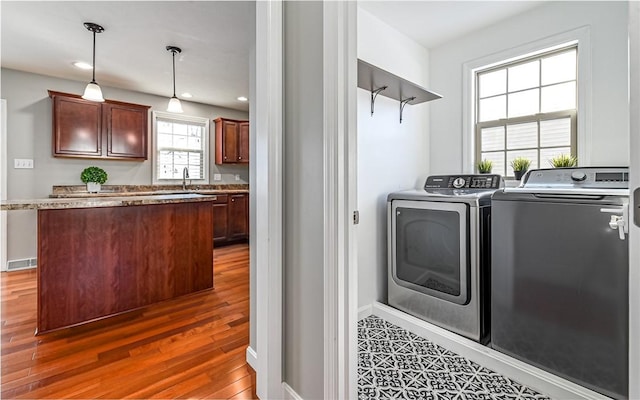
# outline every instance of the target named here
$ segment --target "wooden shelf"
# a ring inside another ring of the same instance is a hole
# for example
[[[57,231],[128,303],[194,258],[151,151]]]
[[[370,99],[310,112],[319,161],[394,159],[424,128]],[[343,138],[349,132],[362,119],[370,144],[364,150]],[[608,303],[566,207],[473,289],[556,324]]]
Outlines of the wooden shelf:
[[[439,94],[432,92],[418,85],[359,59],[358,62],[358,87],[370,91],[372,96],[371,105],[371,111],[373,115],[375,98],[378,94],[398,101],[400,102],[400,121],[402,121],[402,110],[407,103],[413,105],[442,98]]]

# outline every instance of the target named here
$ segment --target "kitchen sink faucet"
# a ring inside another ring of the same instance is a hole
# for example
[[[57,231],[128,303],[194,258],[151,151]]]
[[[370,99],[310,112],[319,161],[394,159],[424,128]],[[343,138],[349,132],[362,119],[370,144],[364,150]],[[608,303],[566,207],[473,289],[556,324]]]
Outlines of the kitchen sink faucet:
[[[183,170],[183,172],[182,189],[185,190],[187,189],[186,184],[186,179],[190,178],[189,177],[189,172],[188,167],[184,167]]]

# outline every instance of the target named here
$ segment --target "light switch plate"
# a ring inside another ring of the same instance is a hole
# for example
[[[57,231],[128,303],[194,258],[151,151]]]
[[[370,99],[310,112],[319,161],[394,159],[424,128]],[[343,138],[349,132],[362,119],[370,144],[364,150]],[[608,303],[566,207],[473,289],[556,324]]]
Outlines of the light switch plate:
[[[221,181],[221,174],[214,174],[213,176],[213,180],[216,181]]]
[[[239,174],[235,174],[235,180],[238,181],[240,180],[240,175]]]
[[[34,160],[32,159],[14,159],[14,168],[17,169],[30,169],[34,168]]]

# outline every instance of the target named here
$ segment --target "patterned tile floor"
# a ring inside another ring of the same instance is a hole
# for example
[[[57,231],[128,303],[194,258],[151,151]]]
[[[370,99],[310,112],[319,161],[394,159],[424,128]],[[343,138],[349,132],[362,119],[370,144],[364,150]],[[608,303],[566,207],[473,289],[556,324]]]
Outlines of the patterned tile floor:
[[[437,399],[458,400],[471,399],[502,400],[513,399],[540,400],[549,398],[535,391],[411,333],[378,317],[370,316],[358,322],[358,396],[360,400],[369,399]]]

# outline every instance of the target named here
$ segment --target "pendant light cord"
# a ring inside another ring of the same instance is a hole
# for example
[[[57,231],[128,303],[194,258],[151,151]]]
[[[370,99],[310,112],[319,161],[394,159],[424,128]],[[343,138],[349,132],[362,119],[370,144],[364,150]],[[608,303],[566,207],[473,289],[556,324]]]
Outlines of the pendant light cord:
[[[93,59],[92,63],[93,67],[92,81],[91,83],[95,84],[95,61],[96,43],[96,32],[97,31],[93,30]]]
[[[172,51],[173,59],[173,97],[176,97],[175,90],[175,56],[176,52],[174,51]]]

